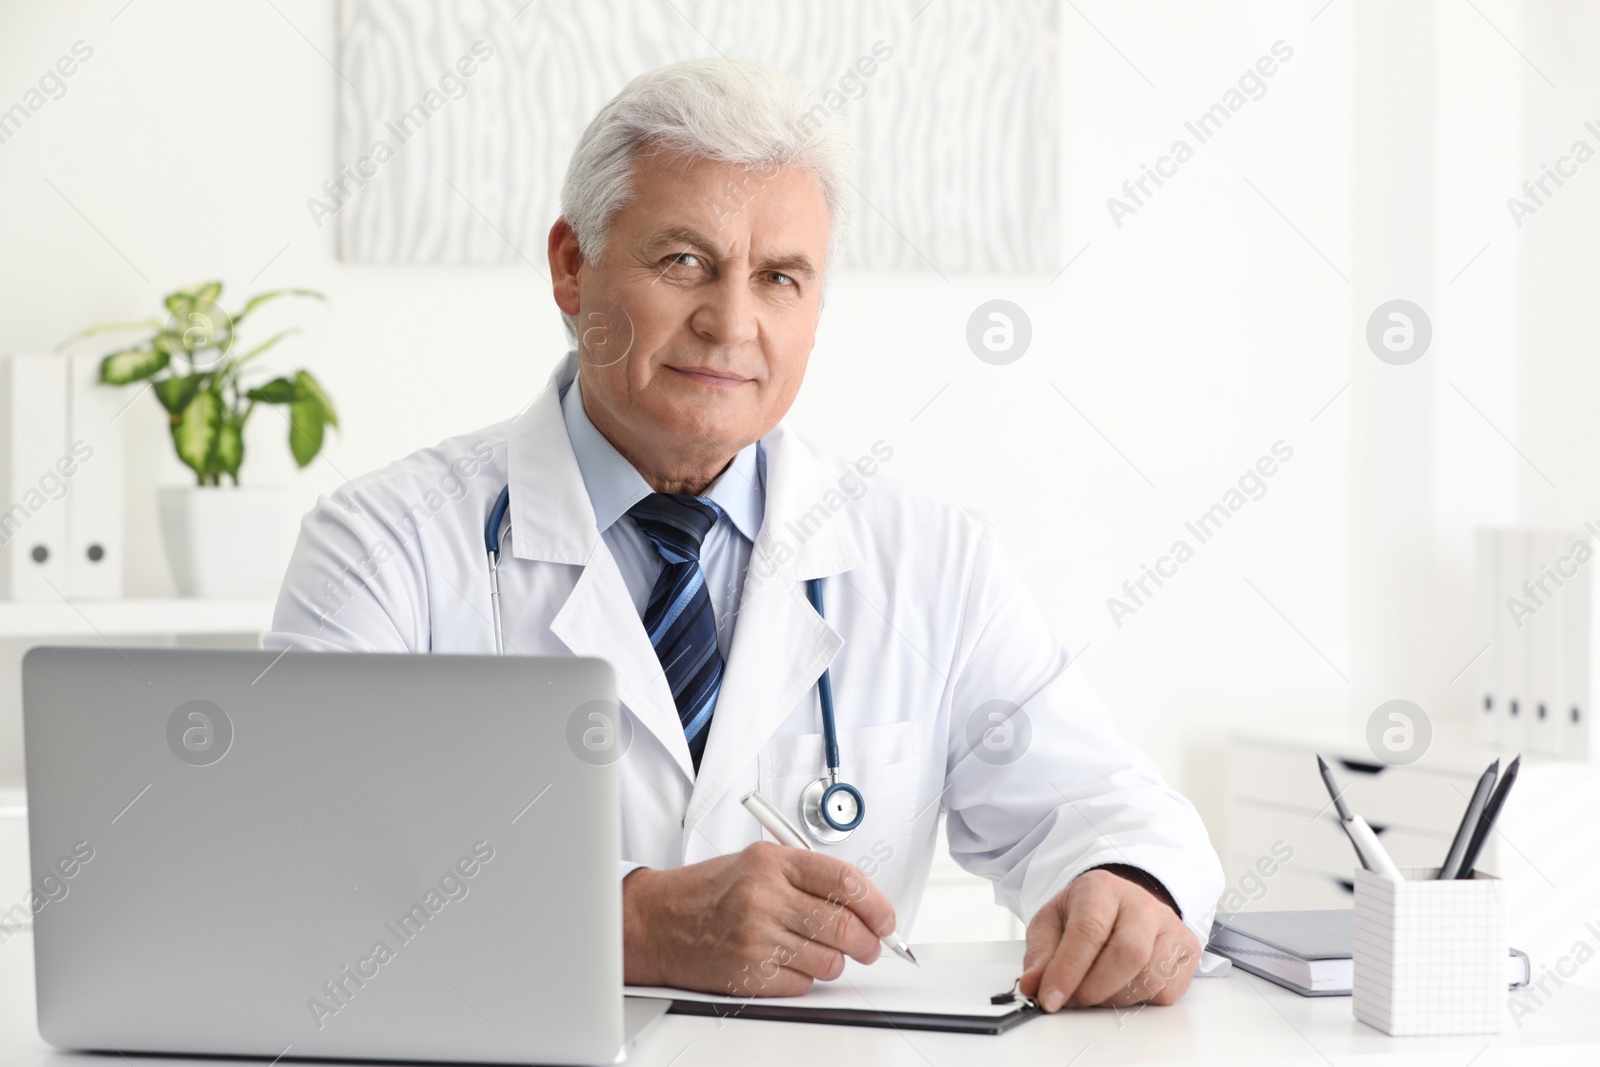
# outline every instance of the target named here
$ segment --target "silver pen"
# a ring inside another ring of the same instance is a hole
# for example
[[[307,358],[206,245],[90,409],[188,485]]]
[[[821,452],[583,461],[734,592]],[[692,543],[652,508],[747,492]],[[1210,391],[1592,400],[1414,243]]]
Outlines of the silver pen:
[[[757,792],[752,791],[742,798],[741,802],[763,828],[782,844],[814,851],[811,845],[784,815],[769,801]],[[892,932],[888,935],[880,938],[883,945],[899,957],[920,967],[914,955],[897,933]]]

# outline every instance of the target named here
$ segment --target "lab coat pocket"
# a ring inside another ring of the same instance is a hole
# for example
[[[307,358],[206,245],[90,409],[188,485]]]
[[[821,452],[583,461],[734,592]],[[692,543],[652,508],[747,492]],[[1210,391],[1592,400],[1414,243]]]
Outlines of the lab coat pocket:
[[[909,721],[839,731],[841,780],[854,786],[862,795],[865,810],[861,823],[846,841],[825,845],[810,837],[801,818],[801,795],[806,786],[826,773],[821,733],[772,737],[758,755],[758,790],[802,831],[815,849],[858,866],[897,905],[904,899],[913,866],[909,852],[921,764],[921,722]]]

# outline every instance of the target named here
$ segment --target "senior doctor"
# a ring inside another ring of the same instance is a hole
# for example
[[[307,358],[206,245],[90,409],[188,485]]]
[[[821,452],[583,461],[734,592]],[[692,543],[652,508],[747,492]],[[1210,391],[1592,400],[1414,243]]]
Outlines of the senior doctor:
[[[314,650],[494,653],[484,525],[503,486],[511,499],[499,570],[506,652],[602,656],[614,666],[631,745],[621,762],[625,980],[739,994],[794,995],[841,973],[845,956],[872,963],[883,935],[916,915],[942,810],[954,859],[993,883],[996,899],[1028,923],[1023,989],[1046,1007],[1174,1002],[1189,985],[1224,880],[1197,813],[1114,728],[1005,557],[993,522],[883,479],[888,443],[848,462],[809,444],[781,423],[801,386],[848,211],[848,145],[809,91],[754,64],[694,60],[639,76],[599,112],[574,151],[547,246],[554,298],[577,341],[542,392],[515,418],[411,455],[322,499],[305,520],[265,646]],[[766,842],[739,798],[756,789],[797,822],[801,791],[825,771],[817,685],[825,667],[831,678],[843,775],[865,798],[865,817],[847,839],[810,852]],[[807,580],[821,579],[823,614],[807,598]]]

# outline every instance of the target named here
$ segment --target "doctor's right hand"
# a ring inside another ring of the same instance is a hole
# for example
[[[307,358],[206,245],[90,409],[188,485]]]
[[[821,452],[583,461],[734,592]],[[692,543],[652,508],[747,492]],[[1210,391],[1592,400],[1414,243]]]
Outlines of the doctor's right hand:
[[[625,982],[635,985],[667,986],[737,996],[795,996],[809,991],[814,979],[830,980],[842,974],[845,956],[870,964],[881,954],[880,937],[894,931],[895,917],[891,903],[854,865],[825,854],[759,841],[738,853],[674,869],[638,868],[622,882]]]

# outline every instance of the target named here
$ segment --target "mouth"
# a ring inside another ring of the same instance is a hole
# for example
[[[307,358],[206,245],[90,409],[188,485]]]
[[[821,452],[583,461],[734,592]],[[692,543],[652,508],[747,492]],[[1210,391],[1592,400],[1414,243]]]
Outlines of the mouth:
[[[668,366],[666,368],[699,384],[714,388],[732,389],[752,381],[752,379],[726,371],[703,367],[686,367]]]

